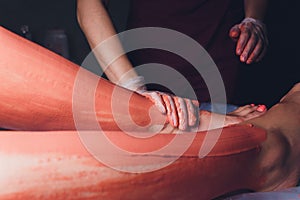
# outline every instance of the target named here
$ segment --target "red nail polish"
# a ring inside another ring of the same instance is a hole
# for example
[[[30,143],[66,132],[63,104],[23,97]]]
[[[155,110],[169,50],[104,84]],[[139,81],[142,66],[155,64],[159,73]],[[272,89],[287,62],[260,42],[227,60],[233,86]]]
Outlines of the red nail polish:
[[[264,105],[259,105],[259,107],[257,109],[258,112],[264,112],[266,110],[266,106]]]

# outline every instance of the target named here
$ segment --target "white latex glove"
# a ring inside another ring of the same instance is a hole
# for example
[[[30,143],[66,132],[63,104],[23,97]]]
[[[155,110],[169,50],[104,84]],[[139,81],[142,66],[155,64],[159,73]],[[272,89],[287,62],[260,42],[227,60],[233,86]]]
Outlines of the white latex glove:
[[[137,76],[137,77],[130,79],[121,85],[121,86],[134,91],[150,99],[157,107],[159,111],[163,114],[167,115],[168,120],[171,125],[182,130],[187,130],[191,127],[197,126],[199,121],[199,105],[198,101],[192,101],[192,100],[175,96],[166,93],[155,91],[147,91],[144,82],[144,78],[141,76]]]
[[[229,34],[231,38],[237,41],[236,52],[236,54],[241,57],[240,58],[241,62],[245,62],[248,64],[250,64],[254,62],[258,62],[265,56],[267,49],[268,45],[267,30],[265,25],[262,21],[251,18],[245,18],[241,23],[236,25],[232,27]]]

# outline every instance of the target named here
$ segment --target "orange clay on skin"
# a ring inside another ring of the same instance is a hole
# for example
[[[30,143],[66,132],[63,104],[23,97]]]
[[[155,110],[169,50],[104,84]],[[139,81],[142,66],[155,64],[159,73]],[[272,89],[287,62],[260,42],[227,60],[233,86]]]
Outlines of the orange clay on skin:
[[[168,119],[155,108],[153,102],[143,96],[130,92],[123,88],[119,87],[104,79],[95,75],[73,63],[54,53],[17,35],[0,27],[0,53],[1,66],[0,77],[3,82],[0,86],[1,93],[0,96],[0,127],[17,130],[76,130],[74,114],[77,114],[81,123],[86,124],[94,120],[100,124],[102,129],[109,131],[115,131],[119,130],[134,131],[136,130],[137,125],[144,127],[143,131],[153,130],[157,126],[164,126],[170,132],[180,132],[175,128],[170,129],[168,122],[173,123],[173,126],[178,126],[178,118],[177,113],[172,111],[171,105],[168,104],[168,99],[164,100],[169,111]],[[200,119],[202,114],[203,116],[200,124],[201,130],[207,130],[211,117],[211,113],[200,111]],[[84,80],[75,85],[78,75],[79,69]],[[129,101],[119,101],[112,106],[113,99],[129,99]],[[88,102],[87,94],[92,94],[92,103]],[[88,106],[95,104],[91,110],[86,110],[84,106]],[[80,104],[81,107],[74,109],[75,103]],[[84,126],[84,130],[92,129],[89,126]],[[231,119],[230,124],[238,122]],[[116,96],[112,95],[116,89]],[[196,100],[193,104],[199,104]]]
[[[2,127],[18,130],[32,130],[27,132],[20,131],[0,132],[0,199],[10,199],[17,200],[30,199],[34,200],[43,199],[47,200],[82,199],[121,199],[129,195],[133,199],[154,198],[159,200],[172,199],[212,199],[223,194],[242,188],[256,189],[264,178],[264,173],[259,173],[258,161],[260,154],[260,144],[266,140],[266,132],[258,128],[239,125],[212,131],[177,135],[183,139],[187,137],[194,137],[187,150],[174,162],[162,169],[147,173],[126,173],[115,170],[98,161],[85,147],[80,139],[74,123],[73,108],[73,90],[79,66],[23,38],[0,27],[0,77],[3,82],[0,86],[0,122]],[[95,113],[90,113],[85,110],[80,110],[80,116],[87,124],[91,120],[97,120],[106,134],[111,138],[115,138],[119,146],[133,152],[149,152],[138,156],[145,156],[149,159],[160,158],[163,162],[167,157],[178,156],[171,153],[158,153],[151,151],[169,142],[175,135],[171,134],[159,134],[154,137],[140,140],[129,136],[120,130],[115,120],[111,106],[113,90],[118,87],[84,70],[85,80],[83,89],[78,92],[84,98],[91,93],[95,95]],[[142,124],[151,123],[164,125],[166,117],[160,113],[157,109],[153,109],[153,118],[149,120],[149,109],[153,107],[153,102],[138,94],[133,94],[129,102],[118,101],[120,108],[129,108],[135,120]],[[216,131],[223,131],[211,152],[201,160],[198,155],[206,134],[216,134]],[[150,166],[139,162],[132,166],[125,157],[119,160],[118,166],[142,169]],[[118,110],[117,114],[123,124],[127,125],[128,113]],[[126,97],[131,93],[120,87],[117,96]],[[91,80],[99,80],[96,91],[92,90]],[[97,133],[90,131],[83,133],[93,140]],[[201,111],[200,116],[210,119],[211,113]],[[112,157],[112,152],[100,152],[105,156]],[[134,128],[130,124],[125,128],[129,130]],[[97,141],[100,147],[104,141]],[[208,121],[204,121],[199,125],[205,125]]]
[[[76,131],[31,132],[9,131],[2,132],[0,136],[0,158],[1,164],[0,169],[0,199],[12,199],[16,200],[27,199],[37,200],[41,198],[47,200],[56,199],[61,200],[69,198],[84,199],[120,199],[129,194],[132,199],[136,200],[155,195],[155,199],[161,200],[178,198],[183,199],[199,199],[199,195],[204,199],[211,199],[226,193],[242,188],[247,188],[265,177],[258,176],[256,163],[260,152],[258,145],[265,140],[266,135],[262,129],[245,126],[234,126],[223,129],[219,139],[211,152],[204,158],[199,158],[198,153],[206,134],[216,134],[212,131],[208,133],[204,132],[194,135],[194,133],[178,135],[178,137],[196,137],[185,153],[176,161],[162,169],[147,173],[125,173],[110,168],[95,159],[84,147]],[[158,158],[162,159],[175,155],[159,154],[150,151],[154,146],[158,147],[173,138],[173,134],[158,134],[155,138],[150,138],[145,141],[130,137],[124,132],[105,132],[110,138],[118,138],[119,146],[132,152],[150,152],[142,156],[146,156],[149,160]],[[149,167],[142,163],[133,166],[124,159],[120,159],[120,165],[138,168]],[[88,131],[84,133],[93,139],[95,132]],[[105,156],[110,156],[110,152],[106,152]],[[237,172],[241,175],[236,176]]]
[[[118,123],[122,123],[127,131],[136,127],[131,125],[131,119],[139,125],[149,126],[166,123],[166,116],[162,115],[157,109],[151,109],[154,103],[140,95],[131,93],[127,90],[117,86],[83,69],[80,69],[79,66],[48,50],[1,28],[0,31],[0,54],[1,66],[0,77],[4,84],[0,85],[1,94],[0,109],[0,127],[9,129],[22,130],[75,130],[74,115],[75,111],[80,113],[80,120],[84,123],[95,120],[106,130],[120,130]],[[73,109],[74,105],[79,102],[74,99],[75,94],[80,95],[79,99],[83,107],[87,106],[86,99],[87,94],[92,94],[92,98],[95,102],[95,107],[89,111]],[[119,101],[117,105],[118,107],[117,117],[119,121],[115,121],[116,116],[113,116],[112,103],[112,96],[114,89],[119,89],[116,96],[121,99],[126,98],[131,95],[129,103],[125,101]],[[79,89],[75,91],[75,82],[79,69],[83,74],[84,78],[80,85]],[[149,110],[153,110],[153,116],[150,120],[149,114]],[[128,107],[131,115],[132,116],[128,116]],[[90,80],[94,81],[95,85],[92,84]]]

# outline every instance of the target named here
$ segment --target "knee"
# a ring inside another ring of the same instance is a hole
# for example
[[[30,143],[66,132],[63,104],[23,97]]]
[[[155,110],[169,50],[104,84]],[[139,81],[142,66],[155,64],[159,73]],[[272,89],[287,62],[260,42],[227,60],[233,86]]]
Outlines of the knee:
[[[285,169],[287,166],[290,159],[291,152],[291,148],[292,148],[290,143],[286,137],[278,131],[274,131],[271,135],[268,136],[269,138],[267,142],[268,143],[264,145],[264,152],[262,158],[262,166],[263,172],[276,179],[276,177],[280,176]]]

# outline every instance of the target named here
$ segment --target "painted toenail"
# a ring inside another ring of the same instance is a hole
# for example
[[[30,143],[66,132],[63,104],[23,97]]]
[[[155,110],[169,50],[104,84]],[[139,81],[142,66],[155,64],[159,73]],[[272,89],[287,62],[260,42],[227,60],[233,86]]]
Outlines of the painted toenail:
[[[266,110],[266,106],[264,105],[259,105],[257,109],[255,109],[259,112],[264,112]]]

